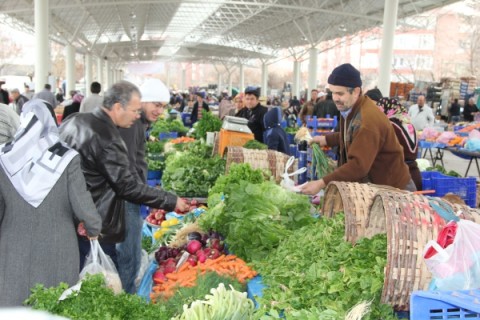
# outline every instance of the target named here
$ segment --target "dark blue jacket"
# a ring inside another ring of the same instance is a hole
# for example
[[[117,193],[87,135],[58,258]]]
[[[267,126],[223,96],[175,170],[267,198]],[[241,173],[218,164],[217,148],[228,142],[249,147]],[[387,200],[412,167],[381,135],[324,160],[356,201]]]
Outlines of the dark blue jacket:
[[[279,107],[273,107],[264,115],[264,125],[266,129],[264,133],[264,143],[268,145],[268,149],[279,151],[284,153],[288,155],[289,151],[288,138],[286,133],[281,126],[282,117],[281,115],[281,111]]]

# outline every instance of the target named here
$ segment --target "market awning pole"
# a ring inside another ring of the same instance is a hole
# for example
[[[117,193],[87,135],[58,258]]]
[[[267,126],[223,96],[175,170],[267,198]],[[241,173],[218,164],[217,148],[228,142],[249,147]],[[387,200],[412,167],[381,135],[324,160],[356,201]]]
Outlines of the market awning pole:
[[[68,97],[69,95],[68,93],[75,89],[75,49],[72,44],[67,44],[65,48],[66,54],[66,91]]]
[[[315,48],[311,48],[309,51],[309,65],[308,82],[307,99],[308,101],[311,97],[311,90],[316,89],[317,85],[317,66],[318,50]],[[297,96],[297,97],[300,101],[300,97]]]
[[[90,86],[92,82],[92,68],[93,70],[92,63],[92,55],[89,53],[88,52],[85,56],[85,93],[86,97],[90,96],[91,94],[90,90]]]
[[[301,86],[300,79],[300,70],[301,68],[300,61],[296,60],[294,62],[293,81],[292,96],[296,96],[299,97],[300,93],[300,84]]]
[[[397,18],[398,6],[399,0],[385,0],[382,41],[380,56],[380,66],[378,82],[377,86],[385,97],[390,95],[390,86],[392,65],[394,40]]]
[[[34,12],[35,26],[35,47],[36,51],[35,60],[35,91],[37,92],[41,91],[48,80],[48,69],[50,65],[49,50],[48,26],[49,18],[49,0],[35,0],[34,6],[35,14]]]

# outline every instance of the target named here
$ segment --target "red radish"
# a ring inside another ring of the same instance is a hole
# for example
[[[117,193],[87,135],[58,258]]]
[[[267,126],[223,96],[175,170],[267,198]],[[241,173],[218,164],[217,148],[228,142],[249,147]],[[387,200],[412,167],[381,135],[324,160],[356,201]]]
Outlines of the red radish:
[[[169,264],[176,264],[176,263],[174,258],[169,258],[161,262],[161,265],[164,266],[165,266]]]
[[[155,283],[160,282],[160,283],[166,281],[167,281],[167,279],[164,273],[158,270],[153,274],[153,280]]]
[[[155,213],[155,219],[159,220],[163,220],[164,218],[164,214],[162,212],[159,212]]]
[[[196,266],[198,261],[197,257],[193,255],[190,255],[187,260],[188,263],[192,266]]]
[[[213,249],[215,249],[221,252],[224,248],[224,243],[220,239],[214,238],[209,242],[208,246]]]
[[[175,272],[176,270],[176,265],[174,264],[167,264],[165,267],[164,275],[165,273],[165,275],[171,273]]]
[[[198,251],[197,254],[198,261],[198,262],[203,263],[207,260],[207,256],[203,253],[203,251]],[[202,253],[200,254],[198,254],[200,252]]]
[[[202,248],[202,243],[197,240],[191,240],[187,245],[187,250],[190,254],[194,254],[199,250]]]
[[[198,206],[198,201],[196,199],[192,199],[190,203],[191,206]]]
[[[216,249],[209,249],[209,253],[207,255],[208,258],[211,259],[215,259],[219,257],[220,256],[220,252]]]

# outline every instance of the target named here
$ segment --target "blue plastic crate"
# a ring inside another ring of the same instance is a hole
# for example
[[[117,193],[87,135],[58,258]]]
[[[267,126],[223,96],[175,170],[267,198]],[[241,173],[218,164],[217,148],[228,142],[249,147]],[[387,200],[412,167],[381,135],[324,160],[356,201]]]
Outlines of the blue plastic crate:
[[[147,180],[160,179],[161,179],[162,175],[162,171],[160,170],[148,170],[147,176]]]
[[[451,319],[480,319],[480,290],[467,290],[465,291],[419,291],[413,292],[410,298],[410,319],[415,320]]]
[[[161,180],[159,179],[148,179],[147,181],[147,185],[151,186],[152,187],[156,187],[156,186],[161,184]]]
[[[463,199],[468,206],[475,208],[476,206],[476,178],[474,177],[460,178],[443,175],[442,173],[434,171],[426,171],[421,173],[422,175],[422,182],[423,190],[435,190],[435,193],[431,196],[441,197],[448,193],[452,193],[457,195]]]
[[[295,156],[293,157],[298,158],[298,149],[296,144],[290,144],[289,146],[290,156]]]
[[[170,132],[169,134],[169,138],[176,139],[174,138],[178,138],[178,132]]]

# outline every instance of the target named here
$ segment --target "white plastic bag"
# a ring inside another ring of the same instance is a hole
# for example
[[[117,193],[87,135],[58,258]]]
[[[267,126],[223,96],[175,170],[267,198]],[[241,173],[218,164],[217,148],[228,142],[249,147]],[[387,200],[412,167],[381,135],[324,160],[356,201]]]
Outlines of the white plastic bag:
[[[433,283],[432,288],[440,290],[462,290],[475,289],[480,287],[480,225],[468,220],[461,220],[457,222],[451,220],[444,228],[454,228],[456,223],[456,233],[455,231],[453,242],[444,248],[445,237],[448,233],[451,238],[451,234],[442,230],[439,234],[439,238],[428,242],[424,251],[424,258],[433,248],[436,253],[425,259],[426,266],[433,273]]]
[[[293,157],[290,157],[285,166],[285,170],[283,175],[282,173],[282,178],[283,178],[280,185],[284,188],[290,191],[296,192],[300,191],[296,188],[294,180],[290,178],[290,177],[298,175],[305,172],[308,169],[305,167],[301,168],[292,173],[288,173],[288,169],[292,166],[295,160],[295,156],[291,156]]]
[[[105,254],[100,245],[98,240],[90,240],[91,249],[89,254],[86,259],[85,265],[80,274],[80,279],[85,278],[86,274],[94,274],[103,273],[107,287],[111,288],[116,295],[122,291],[122,284],[117,270],[113,262],[109,256]]]

